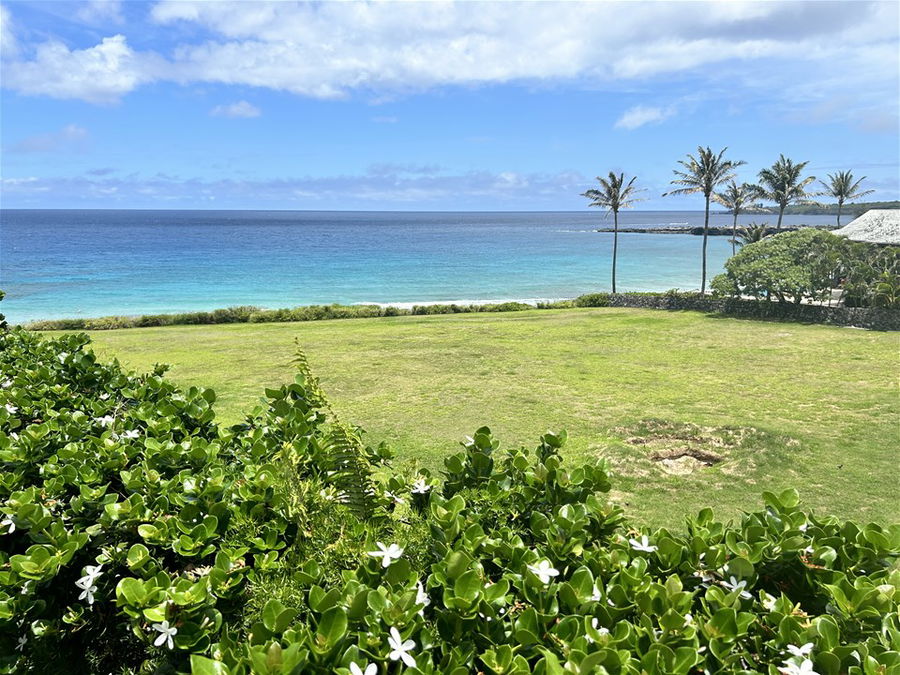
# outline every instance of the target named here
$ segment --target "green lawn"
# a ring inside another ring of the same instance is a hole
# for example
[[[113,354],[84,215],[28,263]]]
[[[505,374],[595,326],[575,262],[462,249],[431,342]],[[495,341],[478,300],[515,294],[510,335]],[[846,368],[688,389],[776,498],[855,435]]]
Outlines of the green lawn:
[[[709,504],[728,515],[760,506],[759,492],[795,486],[813,509],[862,520],[898,521],[897,447],[900,443],[900,400],[897,389],[899,335],[843,328],[717,318],[698,313],[624,309],[581,309],[296,323],[165,327],[93,333],[98,352],[142,371],[156,362],[173,364],[169,376],[182,385],[209,385],[217,391],[220,419],[231,423],[258,400],[264,387],[291,380],[294,339],[298,338],[339,412],[368,430],[371,442],[389,441],[399,456],[438,470],[443,456],[458,449],[457,441],[484,424],[505,444],[533,445],[545,429],[569,431],[569,458],[608,457],[614,468],[614,497],[630,513],[656,524],[678,525],[684,515]],[[683,453],[717,464],[708,467]]]

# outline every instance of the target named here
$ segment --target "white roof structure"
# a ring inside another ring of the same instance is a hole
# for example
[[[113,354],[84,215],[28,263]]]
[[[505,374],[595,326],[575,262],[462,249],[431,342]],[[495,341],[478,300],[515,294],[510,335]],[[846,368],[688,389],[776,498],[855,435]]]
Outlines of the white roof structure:
[[[834,234],[846,237],[853,241],[879,244],[900,245],[900,209],[873,209],[866,212],[842,228],[833,230]]]

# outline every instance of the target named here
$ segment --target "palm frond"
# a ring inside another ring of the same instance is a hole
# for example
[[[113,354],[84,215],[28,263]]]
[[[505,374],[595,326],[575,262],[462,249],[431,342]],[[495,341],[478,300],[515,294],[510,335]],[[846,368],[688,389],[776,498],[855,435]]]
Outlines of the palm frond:
[[[724,157],[727,147],[716,153],[710,148],[698,147],[697,157],[688,154],[686,159],[678,160],[678,164],[684,169],[673,169],[675,177],[670,183],[682,187],[666,192],[664,196],[702,192],[705,196],[710,198],[716,187],[734,178],[734,170],[746,162],[739,160],[729,160]]]
[[[590,206],[604,208],[609,212],[616,213],[623,208],[629,208],[643,199],[636,195],[643,190],[634,186],[637,176],[632,177],[626,184],[624,173],[616,174],[610,171],[607,178],[595,177],[601,187],[587,190],[581,195],[591,200]]]

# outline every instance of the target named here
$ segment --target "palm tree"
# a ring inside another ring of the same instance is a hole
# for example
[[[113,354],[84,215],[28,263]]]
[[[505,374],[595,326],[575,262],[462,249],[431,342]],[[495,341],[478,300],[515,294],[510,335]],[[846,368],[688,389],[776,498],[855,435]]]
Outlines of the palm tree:
[[[779,215],[777,225],[777,230],[781,229],[784,210],[791,203],[808,201],[808,198],[815,195],[806,192],[805,187],[815,180],[814,176],[801,179],[801,174],[808,162],[795,163],[781,154],[778,160],[770,168],[761,170],[758,175],[760,180],[760,197],[769,201],[775,202],[779,207]]]
[[[728,184],[723,192],[717,192],[713,194],[712,199],[716,202],[727,208],[733,215],[732,244],[732,256],[736,253],[737,224],[738,216],[744,208],[759,195],[759,189],[756,185],[745,183],[738,185],[733,178]]]
[[[624,172],[617,175],[610,170],[608,178],[596,177],[601,189],[589,189],[581,195],[588,198],[592,201],[588,206],[604,208],[613,213],[614,219],[614,240],[612,266],[612,292],[616,293],[616,273],[618,222],[618,211],[623,208],[629,208],[636,202],[641,200],[635,197],[639,190],[635,188],[634,183],[637,177],[632,177],[626,184]]]
[[[833,197],[837,200],[838,207],[837,220],[837,226],[840,227],[840,221],[842,208],[845,201],[859,198],[874,192],[874,190],[859,191],[859,187],[862,181],[866,179],[865,175],[854,183],[852,172],[848,170],[839,172],[836,175],[828,174],[829,182],[818,181],[826,190],[821,194]]]
[[[742,246],[760,241],[767,236],[769,227],[764,224],[759,224],[751,223],[749,226],[741,228],[736,240],[732,240],[733,244],[738,244]]]
[[[673,194],[686,194],[702,192],[705,198],[705,214],[702,253],[702,263],[701,294],[705,294],[707,249],[710,201],[716,187],[734,178],[734,169],[746,163],[742,161],[735,161],[724,159],[725,148],[716,154],[708,147],[698,147],[698,158],[688,154],[686,160],[678,160],[684,170],[677,169],[673,171],[676,177],[670,184],[682,186],[666,193],[662,196]]]

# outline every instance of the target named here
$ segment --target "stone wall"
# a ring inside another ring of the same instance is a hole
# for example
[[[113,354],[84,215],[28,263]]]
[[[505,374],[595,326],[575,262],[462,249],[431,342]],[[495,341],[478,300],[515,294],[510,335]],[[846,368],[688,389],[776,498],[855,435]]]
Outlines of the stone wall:
[[[799,305],[760,301],[705,297],[697,295],[653,294],[637,294],[620,293],[609,295],[609,306],[677,310],[690,310],[719,313],[731,316],[760,319],[769,319],[859,327],[873,330],[900,331],[900,310],[873,308],[832,307],[803,304]]]

